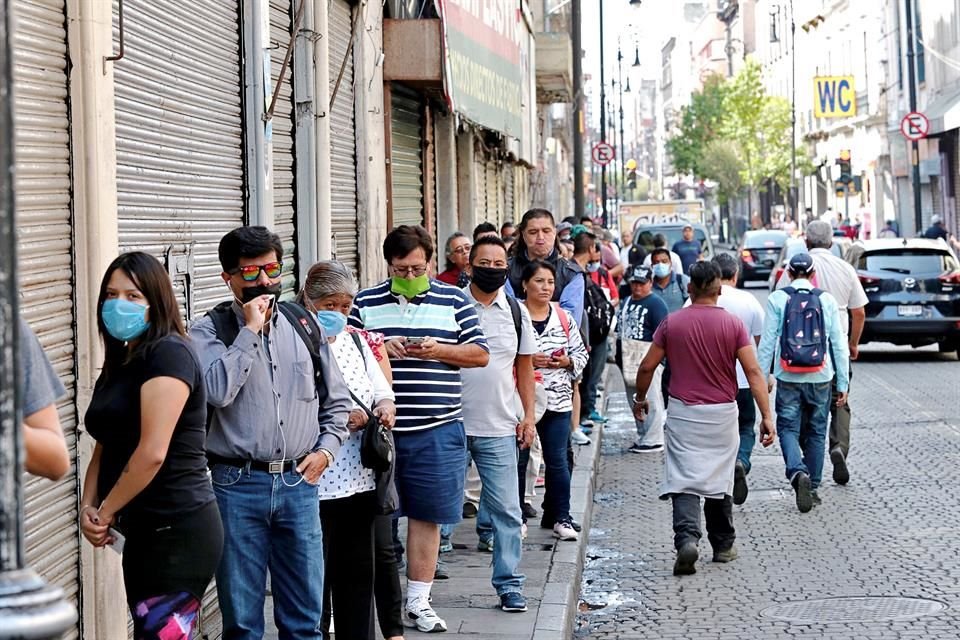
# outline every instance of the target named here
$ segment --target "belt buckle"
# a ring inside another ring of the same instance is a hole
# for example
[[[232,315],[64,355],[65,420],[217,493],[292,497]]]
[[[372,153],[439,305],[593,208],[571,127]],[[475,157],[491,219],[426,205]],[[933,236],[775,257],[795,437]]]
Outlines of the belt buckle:
[[[269,462],[268,467],[268,472],[272,474],[282,474],[285,461],[280,461],[273,461]]]

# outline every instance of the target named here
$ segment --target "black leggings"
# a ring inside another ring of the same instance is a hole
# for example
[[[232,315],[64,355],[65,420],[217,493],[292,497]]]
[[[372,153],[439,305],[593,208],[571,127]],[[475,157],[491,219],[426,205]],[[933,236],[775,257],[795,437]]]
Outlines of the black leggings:
[[[374,526],[375,534],[375,579],[374,590],[377,616],[381,632],[384,638],[403,635],[402,612],[403,602],[400,579],[398,572],[398,560],[402,553],[402,546],[399,555],[394,546],[393,526],[396,521],[393,515],[380,515],[375,518]]]
[[[320,513],[323,532],[324,561],[325,570],[322,626],[325,636],[329,635],[331,608],[335,617],[337,637],[343,640],[364,640],[374,637],[374,525],[376,510],[375,492],[370,491],[339,499],[320,501]]]

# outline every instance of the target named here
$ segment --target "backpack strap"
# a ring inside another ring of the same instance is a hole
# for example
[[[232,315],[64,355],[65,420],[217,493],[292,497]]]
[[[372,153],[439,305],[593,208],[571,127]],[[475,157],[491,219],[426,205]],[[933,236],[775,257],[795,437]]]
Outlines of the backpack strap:
[[[683,301],[686,302],[689,297],[689,294],[683,286],[683,282],[682,275],[675,273],[674,276],[674,280],[680,290]]]
[[[569,321],[564,310],[560,307],[559,303],[553,302],[551,304],[557,314],[562,327],[568,341],[570,336],[570,326]]]
[[[361,356],[365,371],[367,365],[362,345],[362,338],[358,333],[348,332]]]
[[[519,304],[515,299],[509,296],[506,296],[511,313],[518,341],[518,353],[519,351],[520,345],[522,338],[522,316]]]
[[[321,345],[321,331],[312,315],[303,307],[294,303],[283,301],[278,303],[278,309],[293,327],[295,331],[307,347],[315,364],[318,364],[319,353]]]
[[[233,301],[226,301],[220,303],[205,314],[210,317],[213,323],[216,337],[228,348],[233,344],[239,334],[240,328],[233,308]]]

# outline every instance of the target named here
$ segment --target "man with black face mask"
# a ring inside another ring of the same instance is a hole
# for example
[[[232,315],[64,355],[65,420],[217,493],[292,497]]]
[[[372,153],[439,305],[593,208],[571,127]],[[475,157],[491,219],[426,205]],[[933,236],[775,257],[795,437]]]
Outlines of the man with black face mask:
[[[521,557],[522,523],[517,474],[517,446],[528,448],[536,434],[534,371],[532,357],[537,348],[533,325],[525,307],[505,294],[508,262],[506,248],[501,239],[494,236],[479,238],[472,247],[470,257],[471,284],[462,289],[476,310],[490,353],[489,363],[484,367],[462,370],[462,407],[468,449],[482,481],[477,526],[480,549],[489,550],[492,546],[493,560],[492,584],[500,599],[500,609],[509,612],[524,612],[528,609],[522,593],[524,577],[518,569]],[[523,412],[518,412],[515,400],[516,391],[520,397]]]
[[[333,461],[348,433],[346,425],[352,404],[343,378],[320,327],[307,317],[300,330],[292,323],[291,306],[280,302],[283,249],[279,237],[263,227],[241,227],[225,235],[218,246],[223,279],[233,296],[232,303],[219,306],[191,326],[190,333],[203,370],[208,406],[207,456],[225,534],[223,554],[216,576],[225,637],[249,639],[262,638],[266,572],[269,567],[275,612],[281,636],[320,640],[323,582],[322,544],[316,483]],[[320,336],[315,345],[308,346],[306,330]]]

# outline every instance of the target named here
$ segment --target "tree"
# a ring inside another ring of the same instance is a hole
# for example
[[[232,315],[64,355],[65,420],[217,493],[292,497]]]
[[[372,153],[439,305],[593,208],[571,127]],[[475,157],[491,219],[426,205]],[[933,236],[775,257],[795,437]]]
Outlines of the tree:
[[[718,138],[709,142],[704,150],[701,161],[702,177],[715,181],[718,185],[716,191],[718,202],[722,205],[726,204],[740,193],[743,187],[741,176],[741,162],[735,145],[731,141]]]
[[[713,74],[706,78],[703,89],[692,94],[690,105],[683,107],[681,111],[681,120],[678,130],[666,143],[667,150],[672,159],[674,168],[678,174],[692,174],[697,177],[702,177],[702,158],[706,146],[720,135],[724,118],[724,103],[727,90],[727,82],[721,75]]]
[[[754,59],[749,58],[744,66],[732,80],[724,100],[725,117],[723,121],[722,131],[724,138],[733,143],[738,151],[741,162],[740,174],[743,183],[749,190],[751,212],[755,210],[754,197],[767,177],[765,157],[765,147],[773,141],[768,140],[761,116],[767,99],[761,76],[761,67]]]

